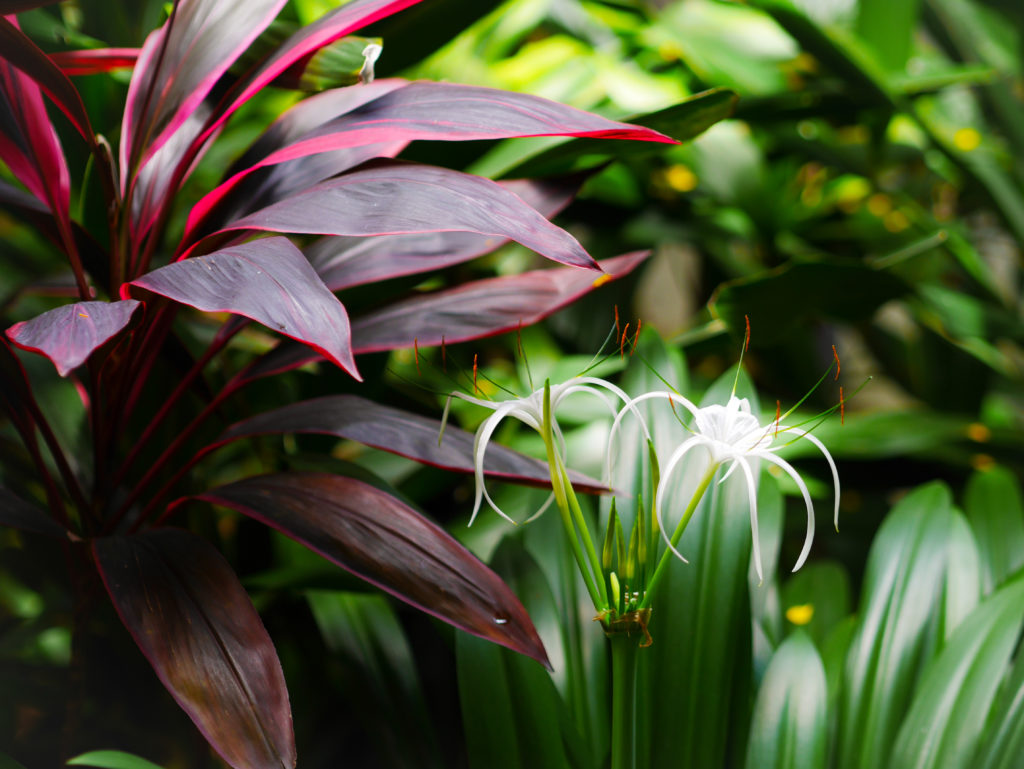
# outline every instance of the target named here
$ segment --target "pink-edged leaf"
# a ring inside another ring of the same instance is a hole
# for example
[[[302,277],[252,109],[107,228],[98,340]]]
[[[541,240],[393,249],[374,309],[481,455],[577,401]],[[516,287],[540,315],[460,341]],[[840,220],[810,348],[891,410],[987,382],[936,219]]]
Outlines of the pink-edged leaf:
[[[540,270],[468,283],[455,288],[413,298],[384,308],[355,320],[352,327],[353,348],[357,354],[414,346],[414,342],[423,347],[469,340],[504,332],[534,323],[608,281],[628,274],[648,256],[648,251],[632,253],[604,260],[599,264],[606,273],[595,280],[592,272],[576,269],[559,268]]]
[[[128,176],[133,173],[176,132],[197,109],[218,80],[276,16],[287,0],[248,0],[242,13],[234,0],[178,0],[167,23],[149,35],[139,55],[129,89],[122,127],[121,158],[122,187],[126,189]],[[183,154],[192,142],[193,136],[180,144]]]
[[[218,128],[245,102],[299,60],[312,54],[319,49],[371,23],[417,3],[422,0],[353,0],[341,7],[327,13],[315,22],[298,30],[281,45],[233,95],[230,103],[210,125],[199,140],[203,141],[211,133]]]
[[[295,142],[324,123],[404,85],[406,80],[384,79],[367,84],[330,90],[304,100],[284,113],[267,130],[229,170],[226,181],[198,201],[189,214],[184,241],[188,242],[215,229],[216,224],[223,224],[252,212],[375,157],[393,157],[405,147],[406,142],[392,142],[355,147],[303,157],[268,168],[254,170],[281,147]],[[245,184],[237,183],[244,177]]]
[[[0,525],[64,540],[68,539],[69,533],[44,511],[22,499],[4,487],[0,486]]]
[[[29,75],[10,62],[11,54],[27,51],[27,46],[35,46],[10,22],[0,17],[0,50],[5,60],[0,59],[0,123],[4,130],[0,131],[0,158],[17,178],[41,201],[47,204],[54,216],[66,229],[70,228],[69,209],[70,179],[64,155],[55,130],[46,111],[41,89]]]
[[[392,495],[356,479],[322,473],[287,473],[246,479],[199,495],[200,499],[235,509],[279,530],[342,567],[416,607],[470,633],[518,651],[549,666],[541,640],[521,603],[500,578],[441,528]]]
[[[99,49],[85,49],[62,52],[57,52],[50,54],[50,58],[66,75],[75,76],[105,73],[118,69],[133,68],[139,56],[141,48],[101,48]]]
[[[169,692],[225,761],[237,769],[293,769],[296,759],[290,707],[283,673],[272,643],[244,589],[223,557],[207,542],[185,531],[167,529],[93,540],[93,549],[100,574],[121,619]]]
[[[0,56],[37,84],[52,99],[54,103],[68,118],[90,146],[95,144],[94,133],[80,95],[65,73],[37,46],[18,28],[13,16],[9,18],[0,18]]]
[[[232,312],[249,318],[312,347],[356,378],[360,379],[351,351],[349,320],[344,307],[324,285],[301,252],[284,237],[270,237],[227,248],[208,255],[179,261],[151,272],[122,287],[122,298],[127,296],[131,286],[141,288],[207,312]]]
[[[20,348],[41,354],[53,362],[60,376],[64,377],[72,370],[85,362],[92,353],[127,326],[140,303],[132,299],[115,302],[94,301],[78,302],[53,309],[27,321],[17,323],[5,331],[8,337]]]
[[[491,180],[451,170],[402,162],[381,160],[337,178],[326,181],[233,223],[226,230],[250,230],[331,235],[368,236],[386,234],[450,231],[464,231],[513,240],[557,262],[597,269],[596,262],[569,233],[553,224],[511,192]]]
[[[474,435],[449,424],[441,437],[441,421],[376,403],[355,395],[333,395],[291,404],[251,417],[231,426],[219,437],[216,445],[264,434],[293,433],[328,434],[410,458],[425,464],[467,474],[474,472]],[[539,487],[550,487],[550,474],[547,464],[497,444],[491,444],[485,457],[484,471],[489,477]],[[590,493],[607,493],[607,484],[571,470],[572,485],[578,490]]]
[[[407,235],[389,235],[370,238],[342,237],[323,238],[305,250],[307,257],[325,283],[332,291],[400,276],[441,269],[463,262],[494,250],[508,241],[504,238],[467,232],[450,231]],[[582,177],[562,180],[510,180],[497,182],[547,218],[551,218],[571,202],[582,182]]]
[[[247,176],[260,168],[313,155],[386,142],[406,143],[417,140],[461,141],[557,135],[638,140],[671,143],[676,141],[650,129],[621,123],[538,97],[488,88],[431,82],[412,82],[400,87],[390,87],[385,94],[321,124],[296,140],[281,144],[276,150],[242,168],[200,202],[193,211],[191,221],[204,215],[205,211],[230,190],[245,181]]]

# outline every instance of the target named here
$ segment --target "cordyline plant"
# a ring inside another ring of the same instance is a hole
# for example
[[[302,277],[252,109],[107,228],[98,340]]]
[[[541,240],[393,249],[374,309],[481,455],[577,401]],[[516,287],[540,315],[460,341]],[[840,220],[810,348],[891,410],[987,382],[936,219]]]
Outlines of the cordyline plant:
[[[48,3],[22,0],[0,2],[0,87],[0,159],[20,186],[0,179],[0,206],[35,226],[67,256],[77,300],[9,326],[0,343],[0,406],[3,446],[34,471],[30,477],[6,468],[0,475],[0,524],[61,540],[79,602],[89,607],[89,584],[104,592],[165,686],[219,754],[233,767],[292,767],[296,759],[287,692],[275,650],[244,589],[220,553],[199,536],[174,526],[179,501],[190,499],[226,506],[273,527],[364,579],[453,625],[546,662],[545,651],[523,607],[502,581],[439,528],[385,490],[353,478],[324,473],[277,473],[198,490],[205,458],[221,446],[265,433],[324,432],[464,472],[473,472],[472,436],[451,429],[438,447],[438,423],[349,394],[293,404],[222,428],[223,408],[245,385],[316,359],[331,361],[357,380],[359,353],[469,340],[533,322],[608,279],[629,272],[645,255],[632,253],[597,264],[572,236],[547,220],[570,200],[572,185],[521,180],[500,183],[450,170],[393,159],[412,140],[472,140],[551,135],[672,142],[655,131],[611,121],[541,99],[488,89],[394,79],[372,82],[373,43],[350,73],[362,83],[308,97],[280,116],[191,210],[183,229],[174,225],[182,185],[233,114],[262,88],[298,83],[313,55],[367,24],[412,5],[418,0],[353,0],[267,49],[265,32],[286,0],[180,0],[140,50],[107,49],[47,55],[21,32],[15,13]],[[513,240],[565,267],[482,281],[377,307],[352,321],[336,292],[401,275],[432,271],[485,253]],[[14,347],[43,355],[74,383],[81,402],[82,445],[63,446]],[[117,150],[95,132],[69,74],[95,73],[133,65]],[[203,373],[255,321],[287,339],[228,378],[208,378]],[[491,450],[486,472],[522,482],[545,483],[547,467],[513,452]],[[63,113],[88,150],[91,187],[66,158],[46,101]],[[98,228],[72,217],[72,198],[101,194],[104,220]],[[196,311],[219,313],[216,333],[202,337]],[[304,249],[280,233],[323,236]],[[187,352],[199,339],[207,347],[197,356]]]

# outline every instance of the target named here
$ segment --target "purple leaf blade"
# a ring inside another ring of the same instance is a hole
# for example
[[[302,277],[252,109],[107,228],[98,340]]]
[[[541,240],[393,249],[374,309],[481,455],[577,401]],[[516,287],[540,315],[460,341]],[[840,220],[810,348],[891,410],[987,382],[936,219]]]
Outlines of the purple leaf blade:
[[[231,568],[211,545],[186,531],[166,529],[128,536],[95,539],[93,549],[103,582],[123,622],[169,692],[221,756],[235,769],[293,769],[296,759],[290,708],[282,670],[272,643],[248,597]]]
[[[6,526],[33,533],[40,534],[53,538],[68,540],[69,532],[55,521],[41,509],[25,501],[4,487],[0,486],[0,526]]]
[[[552,260],[566,264],[598,269],[593,259],[569,233],[553,224],[511,192],[491,180],[447,169],[393,161],[375,161],[368,166],[317,185],[233,223],[225,230],[251,230],[329,235],[369,236],[391,234],[449,231],[464,231],[514,240]]]
[[[12,22],[5,18],[0,18],[0,49],[3,58],[38,84],[68,118],[89,145],[95,145],[95,137],[83,102],[79,93],[65,73]]]
[[[276,16],[287,0],[249,0],[243,13],[238,13],[237,3],[227,0],[179,0],[165,25],[149,35],[139,55],[130,85],[122,126],[121,162],[122,186],[126,185],[128,175],[139,168],[183,126],[227,69]],[[185,152],[193,137],[179,147]]]
[[[69,209],[70,179],[63,151],[56,133],[46,111],[40,87],[31,76],[18,68],[26,65],[22,58],[31,60],[37,49],[14,24],[0,17],[0,50],[5,51],[0,62],[0,124],[6,129],[0,133],[0,159],[33,195],[48,206],[58,222],[70,229]],[[38,51],[39,56],[46,61],[45,55]]]
[[[218,444],[265,434],[294,433],[328,434],[403,456],[443,469],[469,474],[474,473],[474,435],[451,425],[446,427],[442,438],[440,421],[376,403],[355,395],[334,395],[295,403],[248,418],[229,427],[218,439]],[[548,464],[519,453],[499,444],[492,444],[485,456],[485,472],[489,477],[541,487],[551,486]],[[590,493],[607,492],[607,485],[571,470],[571,480],[577,490]]]
[[[401,302],[357,319],[352,326],[353,346],[356,354],[411,347],[416,343],[421,347],[465,341],[505,332],[534,323],[612,279],[626,275],[647,258],[649,252],[635,252],[601,261],[600,266],[606,273],[595,280],[592,272],[565,268],[547,269],[478,281]]]
[[[306,157],[265,169],[253,179],[250,175],[271,155],[279,149],[300,139],[321,125],[363,104],[405,84],[405,80],[383,79],[355,87],[332,89],[305,99],[283,113],[232,166],[227,173],[228,180],[200,199],[189,213],[184,241],[188,242],[213,230],[216,223],[226,223],[351,168],[373,157],[393,157],[405,147],[405,142],[394,142],[383,145],[372,145]],[[235,179],[241,175],[248,179],[243,187]]]
[[[11,341],[20,348],[43,355],[53,362],[60,376],[65,377],[72,370],[85,362],[92,353],[127,326],[140,303],[130,299],[112,303],[100,301],[78,302],[53,309],[30,320],[14,324],[6,332]]]
[[[199,499],[235,509],[279,530],[342,567],[412,605],[470,633],[515,650],[549,666],[544,647],[524,607],[500,578],[442,529],[393,496],[362,481],[323,473],[287,473],[247,479],[203,493]]]
[[[127,297],[130,285],[141,288],[207,312],[230,312],[247,317],[313,348],[356,378],[360,379],[351,350],[349,320],[344,307],[322,282],[299,250],[286,238],[272,237],[249,242],[203,256],[182,260],[151,272],[122,287],[122,296]]]
[[[458,264],[494,250],[507,243],[507,239],[467,232],[449,231],[408,235],[392,235],[369,238],[343,237],[326,237],[306,249],[305,253],[324,282],[332,291],[401,276],[436,270]],[[554,216],[572,201],[582,181],[582,176],[568,180],[504,180],[498,182],[548,219]]]
[[[371,23],[416,4],[422,0],[353,0],[343,6],[325,14],[315,22],[300,29],[281,45],[275,53],[255,72],[238,92],[229,105],[209,126],[198,141],[203,141],[246,101],[295,63],[319,49]]]
[[[482,87],[420,81],[389,88],[386,93],[323,123],[315,129],[242,168],[198,203],[191,216],[196,219],[259,168],[317,154],[382,143],[406,143],[417,140],[462,141],[560,135],[578,137],[609,138],[674,143],[673,139],[650,129],[621,123],[538,97]]]
[[[106,73],[117,69],[134,68],[141,50],[137,48],[101,48],[99,49],[82,49],[63,52],[56,52],[49,55],[51,59],[67,76],[76,76]]]

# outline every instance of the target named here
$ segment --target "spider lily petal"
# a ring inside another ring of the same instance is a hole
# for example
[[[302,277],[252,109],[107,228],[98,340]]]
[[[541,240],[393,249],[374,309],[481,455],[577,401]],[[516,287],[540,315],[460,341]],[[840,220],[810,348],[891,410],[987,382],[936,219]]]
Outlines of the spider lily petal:
[[[757,483],[750,460],[761,459],[777,466],[789,475],[797,485],[806,504],[808,519],[805,541],[793,571],[802,567],[809,553],[815,529],[813,504],[806,484],[793,467],[774,453],[783,446],[772,446],[779,433],[792,433],[798,439],[807,439],[820,449],[831,469],[834,483],[835,503],[834,515],[837,527],[840,490],[837,468],[829,452],[818,439],[801,429],[774,424],[762,425],[750,410],[749,401],[732,396],[726,405],[718,404],[697,408],[688,400],[672,393],[647,393],[627,403],[631,407],[644,398],[662,397],[685,407],[694,415],[693,434],[675,449],[662,473],[655,498],[656,514],[661,525],[666,491],[671,474],[689,452],[698,445],[707,449],[713,467],[728,466],[719,483],[723,482],[739,467],[743,473],[748,493],[754,565],[759,579],[763,579],[757,520]],[[663,524],[662,535],[672,552],[682,560],[686,560],[673,545]],[[625,412],[624,407],[613,426],[613,434]],[[608,466],[610,473],[611,455],[609,450]]]
[[[448,404],[453,397],[494,410],[477,429],[474,442],[474,472],[476,487],[474,504],[469,523],[473,523],[482,506],[484,501],[496,512],[508,521],[515,523],[494,501],[487,491],[485,483],[484,460],[487,446],[502,420],[508,417],[516,418],[539,433],[543,430],[544,387],[524,397],[498,402],[481,399],[458,392],[451,392]],[[577,393],[587,393],[593,395],[606,405],[613,417],[617,412],[609,397],[601,389],[606,390],[619,399],[627,402],[628,396],[614,384],[596,377],[578,377],[550,387],[551,409],[553,413],[568,396]],[[558,423],[553,421],[552,427],[553,439],[564,464],[566,457],[565,440]],[[553,492],[538,511],[528,518],[527,522],[532,521],[549,507],[553,499]],[[448,406],[446,406],[443,422],[447,419]]]

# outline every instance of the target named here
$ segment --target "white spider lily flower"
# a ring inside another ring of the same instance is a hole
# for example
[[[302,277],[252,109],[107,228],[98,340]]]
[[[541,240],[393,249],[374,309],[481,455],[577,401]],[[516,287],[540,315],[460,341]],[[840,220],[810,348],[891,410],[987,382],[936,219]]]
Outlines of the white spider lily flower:
[[[840,486],[837,469],[832,457],[822,442],[806,431],[774,422],[762,425],[751,412],[749,400],[732,395],[726,405],[715,404],[701,408],[682,396],[668,392],[651,392],[633,399],[620,411],[612,428],[612,438],[627,410],[646,399],[664,398],[687,409],[693,416],[692,434],[676,448],[663,468],[655,497],[655,509],[663,537],[674,554],[686,563],[686,560],[673,544],[663,526],[663,509],[671,475],[686,455],[701,445],[707,450],[711,464],[709,471],[728,464],[727,470],[719,482],[723,482],[739,467],[744,476],[747,486],[755,568],[759,579],[763,579],[757,520],[757,484],[750,461],[760,459],[779,467],[791,477],[802,494],[807,510],[807,529],[804,546],[792,571],[798,570],[805,562],[810,550],[815,528],[813,504],[805,483],[794,468],[774,453],[793,439],[806,439],[820,449],[832,472],[834,487],[834,520],[838,529]],[[779,436],[786,436],[787,440],[776,445]]]
[[[456,391],[449,395],[442,420],[442,433],[447,420],[450,404],[453,397],[493,410],[476,431],[474,441],[474,469],[476,485],[474,505],[469,524],[473,523],[485,500],[492,509],[508,521],[515,523],[493,500],[486,489],[484,471],[484,459],[487,447],[499,424],[507,417],[515,418],[542,434],[543,428],[544,399],[545,388],[541,387],[525,397],[504,401],[493,401],[481,399]],[[600,378],[580,376],[556,385],[550,385],[550,392],[553,436],[564,464],[566,457],[564,437],[554,416],[560,404],[568,397],[576,393],[587,393],[595,396],[605,404],[614,418],[618,411],[606,391],[624,402],[629,400],[627,394],[614,384]],[[553,492],[542,507],[527,520],[533,520],[547,509],[554,498]]]

